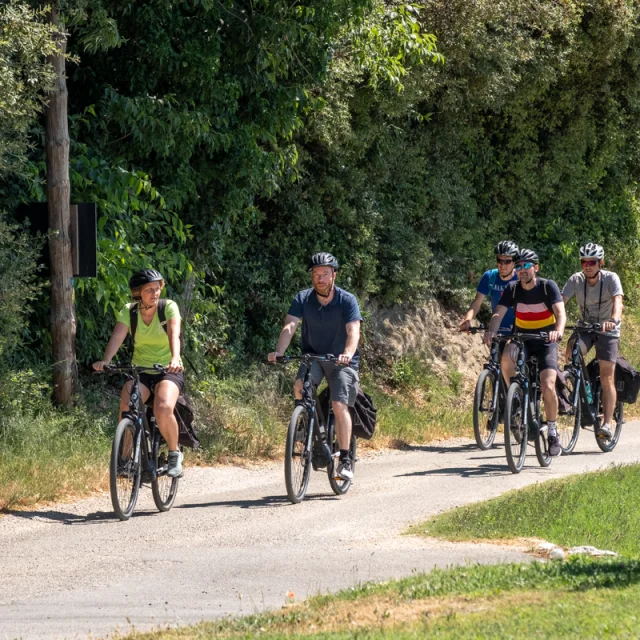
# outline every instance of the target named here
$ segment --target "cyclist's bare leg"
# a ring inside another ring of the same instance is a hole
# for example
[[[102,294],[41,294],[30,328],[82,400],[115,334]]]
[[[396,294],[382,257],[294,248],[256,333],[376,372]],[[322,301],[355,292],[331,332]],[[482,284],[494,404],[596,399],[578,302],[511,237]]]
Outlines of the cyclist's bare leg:
[[[556,392],[556,383],[557,373],[555,369],[549,368],[540,372],[540,379],[542,395],[544,403],[545,419],[554,423],[557,419],[558,409],[558,400]]]
[[[296,379],[294,385],[294,397],[297,401],[302,399],[303,379]]]
[[[613,415],[616,403],[617,395],[615,387],[615,362],[599,360],[600,377],[602,388],[602,397],[604,413],[604,423],[610,425],[613,419]]]
[[[124,385],[121,392],[120,405],[120,417],[124,412],[129,410],[129,403],[131,388],[134,381],[127,381]],[[143,402],[146,402],[149,397],[151,392],[144,384],[140,383],[139,387]]]
[[[335,428],[340,450],[349,450],[350,446],[352,430],[352,420],[348,405],[338,401],[332,401],[332,408],[335,419]]]
[[[501,370],[507,389],[510,384],[511,380],[516,374],[516,366],[518,354],[518,345],[509,343],[505,346],[501,360]]]
[[[173,412],[180,393],[179,387],[175,383],[170,380],[162,380],[154,386],[154,413],[158,427],[168,446],[169,451],[177,451],[178,447],[179,427]]]

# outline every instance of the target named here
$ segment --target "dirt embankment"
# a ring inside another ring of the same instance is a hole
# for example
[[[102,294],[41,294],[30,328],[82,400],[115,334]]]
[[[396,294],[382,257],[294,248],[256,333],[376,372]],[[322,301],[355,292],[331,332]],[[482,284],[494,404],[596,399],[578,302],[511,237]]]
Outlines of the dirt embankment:
[[[368,307],[367,336],[369,342],[376,351],[385,353],[392,357],[415,355],[427,361],[436,373],[445,373],[452,368],[460,371],[467,380],[476,378],[488,356],[488,349],[482,343],[481,336],[461,333],[456,329],[461,319],[460,314],[446,311],[440,303],[432,299],[419,308],[398,305],[390,309],[382,309],[372,305]]]

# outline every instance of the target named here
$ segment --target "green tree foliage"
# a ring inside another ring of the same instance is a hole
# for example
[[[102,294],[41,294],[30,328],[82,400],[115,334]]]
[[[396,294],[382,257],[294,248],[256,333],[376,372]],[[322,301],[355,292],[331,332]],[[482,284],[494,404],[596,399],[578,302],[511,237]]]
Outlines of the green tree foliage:
[[[98,201],[100,212],[100,279],[78,283],[80,348],[86,360],[96,355],[110,328],[113,311],[125,300],[129,269],[152,264],[165,271],[174,295],[190,297],[200,350],[211,354],[231,345],[238,353],[258,355],[271,343],[293,293],[308,283],[306,260],[317,249],[333,250],[344,266],[339,281],[365,299],[371,296],[388,305],[473,285],[492,260],[492,245],[506,237],[536,249],[542,257],[542,272],[562,282],[577,266],[577,245],[590,239],[605,244],[610,265],[621,273],[631,301],[634,297],[640,262],[637,240],[640,25],[640,0],[540,0],[432,0],[421,7],[395,0],[308,0],[302,4],[273,0],[202,0],[138,2],[127,0],[64,0],[74,64],[68,66],[73,145],[73,199]],[[43,197],[44,168],[35,154],[28,179],[16,190],[0,185],[14,200]]]
[[[46,63],[46,56],[53,52],[54,47],[49,26],[42,23],[43,13],[32,11],[26,4],[13,0],[0,6],[0,176],[20,170],[26,159],[26,153],[28,146],[28,132],[35,119],[42,109],[44,100],[44,91],[49,87],[53,77],[50,69]]]

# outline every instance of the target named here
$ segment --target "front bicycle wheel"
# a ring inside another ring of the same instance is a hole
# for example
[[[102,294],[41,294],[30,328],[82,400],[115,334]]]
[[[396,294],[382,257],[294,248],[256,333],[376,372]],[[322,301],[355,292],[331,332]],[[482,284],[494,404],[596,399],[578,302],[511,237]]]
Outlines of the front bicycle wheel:
[[[337,471],[339,464],[339,446],[334,428],[331,429],[332,445],[332,460],[327,469],[330,486],[336,495],[343,495],[347,493],[352,483],[352,479],[344,479],[337,475]],[[356,455],[356,437],[352,435],[350,443],[350,453],[352,465],[352,470],[355,475]]]
[[[117,426],[112,447],[110,466],[110,491],[113,508],[115,513],[120,520],[125,521],[129,519],[134,509],[138,496],[141,480],[141,456],[137,456],[138,460],[136,463],[136,425],[128,418],[124,418]]]
[[[510,470],[515,474],[519,473],[523,468],[526,456],[528,436],[528,426],[526,418],[526,408],[524,405],[524,395],[522,387],[517,382],[513,382],[509,387],[506,400],[505,413],[505,446],[507,462]]]
[[[547,436],[548,434],[546,429],[539,429],[535,442],[536,457],[541,467],[548,467],[551,463],[552,458],[549,453]]]
[[[485,368],[480,374],[477,381],[474,398],[473,416],[474,434],[477,445],[482,450],[488,450],[492,446],[495,439],[498,425],[499,415],[499,406],[497,401],[494,409],[494,397],[498,390],[498,380],[495,372]]]
[[[621,432],[624,422],[624,404],[621,402],[617,402],[614,411],[613,419],[615,423],[615,429],[612,435],[612,438],[608,440],[600,438],[596,435],[596,441],[600,449],[604,452],[609,452],[613,450],[617,444],[620,438]]]
[[[579,397],[577,404],[575,401],[576,394],[579,394],[579,387],[577,386],[575,373],[570,372],[565,372],[565,383],[568,389],[566,393],[570,408],[563,410],[562,405],[559,406],[557,422],[557,433],[562,451],[563,456],[570,453],[575,449],[580,432],[581,414],[581,403]]]
[[[155,435],[152,450],[152,458],[155,469],[155,478],[152,482],[152,492],[154,501],[159,511],[164,512],[170,510],[174,503],[177,493],[180,478],[167,476],[168,466],[168,446],[162,437],[158,434]]]
[[[299,503],[303,500],[306,493],[309,481],[311,466],[311,449],[307,447],[309,431],[309,414],[307,408],[303,406],[297,406],[294,410],[288,428],[285,453],[285,483],[289,500],[295,504]]]

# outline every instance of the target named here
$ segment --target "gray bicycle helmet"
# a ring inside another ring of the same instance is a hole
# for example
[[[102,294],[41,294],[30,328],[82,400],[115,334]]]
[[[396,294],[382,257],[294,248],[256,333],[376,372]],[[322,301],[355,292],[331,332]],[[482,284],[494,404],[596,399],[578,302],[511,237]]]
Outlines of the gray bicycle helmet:
[[[604,260],[604,251],[603,247],[595,243],[588,243],[580,248],[579,253],[581,259],[586,258],[594,258],[600,260]]]
[[[153,269],[144,269],[134,273],[129,280],[129,288],[132,290],[152,282],[163,281],[164,279],[161,273]]]
[[[499,243],[495,246],[494,251],[495,255],[503,255],[510,256],[515,258],[518,254],[519,250],[517,245],[513,241],[506,240]]]
[[[520,249],[517,256],[516,261],[519,262],[530,262],[534,264],[539,264],[539,259],[537,254],[533,250],[527,249]]]
[[[339,264],[336,258],[331,254],[327,252],[320,252],[313,255],[311,259],[309,267],[309,271],[316,267],[323,266],[333,267],[332,268],[337,271],[339,267]]]

